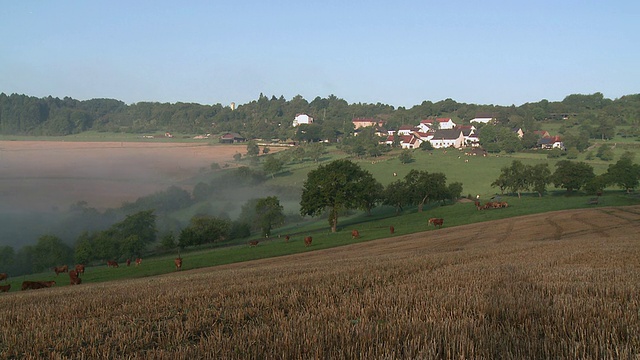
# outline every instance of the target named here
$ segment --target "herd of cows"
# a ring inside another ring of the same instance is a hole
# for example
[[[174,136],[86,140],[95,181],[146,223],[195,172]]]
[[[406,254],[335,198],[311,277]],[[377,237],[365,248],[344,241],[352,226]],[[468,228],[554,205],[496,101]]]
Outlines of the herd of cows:
[[[54,267],[53,270],[57,276],[61,273],[69,273],[70,285],[79,285],[82,281],[79,274],[84,274],[85,270],[85,265],[81,264],[77,264],[74,269],[70,270],[67,265]],[[21,290],[29,290],[47,288],[54,286],[57,281],[23,281]],[[477,200],[475,204],[478,209],[499,208],[508,206],[507,202],[489,202],[482,206]],[[445,219],[439,218],[430,218],[427,224],[432,224],[436,227],[442,228]],[[176,272],[182,269],[182,259],[179,255],[174,261]],[[107,268],[118,268],[119,264],[113,260],[107,260]],[[306,247],[311,246],[313,240],[311,236],[304,236],[304,243]],[[12,288],[10,284],[0,285],[0,292],[8,292]],[[361,237],[359,231],[354,229],[351,233],[351,239],[357,239]],[[0,273],[0,281],[6,281],[9,276],[5,273]],[[258,246],[259,240],[253,240],[248,243],[250,247]],[[142,263],[142,258],[135,258],[135,265],[138,266]],[[395,233],[395,227],[391,225],[389,229],[391,234]],[[284,237],[286,243],[290,240],[290,235]],[[129,267],[131,264],[131,259],[127,259],[126,263]]]
[[[53,267],[53,270],[57,276],[62,273],[68,273],[70,280],[70,285],[78,285],[82,283],[80,275],[85,273],[85,264],[78,264],[72,269],[70,271],[68,265],[65,265]],[[57,284],[55,280],[47,281],[25,281],[22,282],[21,290],[33,290],[45,288],[49,288]],[[174,260],[176,270],[181,270],[182,266],[182,258],[177,256]],[[107,260],[107,267],[111,267],[115,268],[119,267],[118,262],[111,260]],[[8,292],[11,288],[11,284],[0,285],[0,292]],[[5,273],[0,273],[0,281],[7,281],[9,275]],[[141,264],[142,260],[140,257],[135,260],[136,267]],[[132,260],[128,259],[127,262],[127,266],[130,266]]]

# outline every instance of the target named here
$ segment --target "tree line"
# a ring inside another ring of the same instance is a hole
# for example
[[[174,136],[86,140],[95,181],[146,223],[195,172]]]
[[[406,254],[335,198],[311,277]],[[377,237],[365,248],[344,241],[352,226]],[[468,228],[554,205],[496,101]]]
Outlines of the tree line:
[[[353,133],[354,129],[351,120],[356,117],[373,118],[384,121],[388,129],[396,129],[403,125],[415,125],[425,118],[447,116],[460,124],[467,123],[478,114],[489,114],[503,127],[510,130],[518,126],[527,132],[541,129],[543,121],[564,121],[562,131],[579,150],[584,144],[584,138],[608,139],[617,134],[627,137],[640,137],[640,94],[622,96],[617,99],[606,99],[600,92],[588,95],[572,94],[557,102],[543,100],[518,106],[481,105],[461,103],[448,99],[435,102],[425,101],[410,108],[381,104],[356,103],[350,104],[334,95],[325,98],[317,97],[310,102],[299,95],[287,100],[283,97],[259,95],[258,99],[234,108],[218,104],[140,102],[128,105],[121,101],[112,99],[94,99],[81,101],[66,97],[62,99],[52,97],[38,98],[25,95],[0,93],[0,135],[66,135],[80,133],[87,130],[131,133],[168,132],[195,134],[216,134],[227,131],[236,132],[249,139],[296,139],[302,141],[326,140],[334,142]],[[486,143],[491,151],[499,142],[505,151],[510,151],[515,143],[508,140],[499,141],[500,134],[493,135]],[[314,118],[314,124],[294,128],[291,121],[302,112]],[[625,125],[624,131],[617,132],[615,127]],[[370,148],[356,151],[377,151]]]

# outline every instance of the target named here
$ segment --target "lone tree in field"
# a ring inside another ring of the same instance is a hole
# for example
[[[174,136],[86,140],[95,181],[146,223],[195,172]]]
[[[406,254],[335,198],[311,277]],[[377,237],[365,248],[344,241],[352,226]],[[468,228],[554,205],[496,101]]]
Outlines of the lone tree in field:
[[[269,237],[271,234],[272,227],[283,224],[285,219],[284,210],[283,206],[280,203],[278,198],[274,196],[258,199],[255,209],[256,213],[256,221],[260,226],[263,237]]]
[[[574,190],[579,190],[591,181],[595,176],[594,171],[592,166],[583,162],[574,162],[567,160],[561,160],[556,163],[556,169],[551,177],[555,186],[559,188],[565,188],[569,194]]]
[[[360,168],[360,166],[348,160],[343,159],[334,161],[326,165],[321,165],[315,170],[309,172],[307,180],[304,182],[301,200],[301,215],[316,216],[328,211],[328,219],[332,232],[336,232],[339,213],[345,210],[352,209],[367,210],[371,208],[370,190],[377,182],[369,172]],[[374,188],[382,188],[375,185]]]

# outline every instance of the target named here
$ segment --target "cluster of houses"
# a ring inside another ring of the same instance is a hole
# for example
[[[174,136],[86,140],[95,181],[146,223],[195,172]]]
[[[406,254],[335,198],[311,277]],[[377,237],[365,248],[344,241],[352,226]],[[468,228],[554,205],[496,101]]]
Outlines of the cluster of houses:
[[[403,149],[412,149],[419,148],[421,144],[428,141],[433,148],[477,148],[480,144],[476,128],[473,124],[486,124],[494,121],[494,117],[486,116],[479,116],[470,120],[470,125],[458,125],[450,118],[423,119],[418,125],[404,125],[396,130],[385,130],[383,121],[370,118],[352,118],[356,136],[361,128],[374,127],[376,135],[386,139],[384,143],[391,146],[397,141]],[[551,136],[547,131],[535,131],[534,133],[539,136],[538,146],[543,149],[564,148],[564,144],[559,136]],[[306,114],[297,114],[291,126],[307,125],[313,123],[314,118]],[[220,138],[220,142],[227,143],[234,143],[246,141],[238,133],[226,133]],[[521,139],[524,134],[521,129],[513,129]]]

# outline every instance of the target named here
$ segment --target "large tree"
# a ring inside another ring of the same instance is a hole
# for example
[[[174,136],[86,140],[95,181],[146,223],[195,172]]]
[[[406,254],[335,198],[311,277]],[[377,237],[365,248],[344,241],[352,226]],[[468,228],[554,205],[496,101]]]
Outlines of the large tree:
[[[446,199],[449,195],[449,190],[446,184],[446,176],[442,173],[430,173],[426,171],[420,171],[413,169],[405,176],[404,180],[406,185],[407,193],[406,195],[410,203],[418,206],[419,213],[423,210],[423,206],[427,203],[433,201]]]
[[[614,164],[609,165],[606,175],[609,183],[614,184],[625,190],[628,193],[637,188],[640,182],[640,165],[633,163],[632,157],[628,156],[624,156]]]
[[[561,160],[556,163],[556,170],[552,176],[552,180],[555,186],[567,189],[569,193],[575,190],[579,190],[588,183],[595,177],[594,171],[592,166],[583,162],[574,162],[567,160]]]
[[[314,216],[328,212],[328,219],[332,232],[337,231],[338,219],[340,212],[350,209],[356,209],[367,210],[368,198],[372,183],[376,182],[372,175],[350,160],[343,159],[333,161],[327,165],[323,165],[308,173],[307,179],[304,183],[300,205],[300,212],[303,216],[307,215]]]

